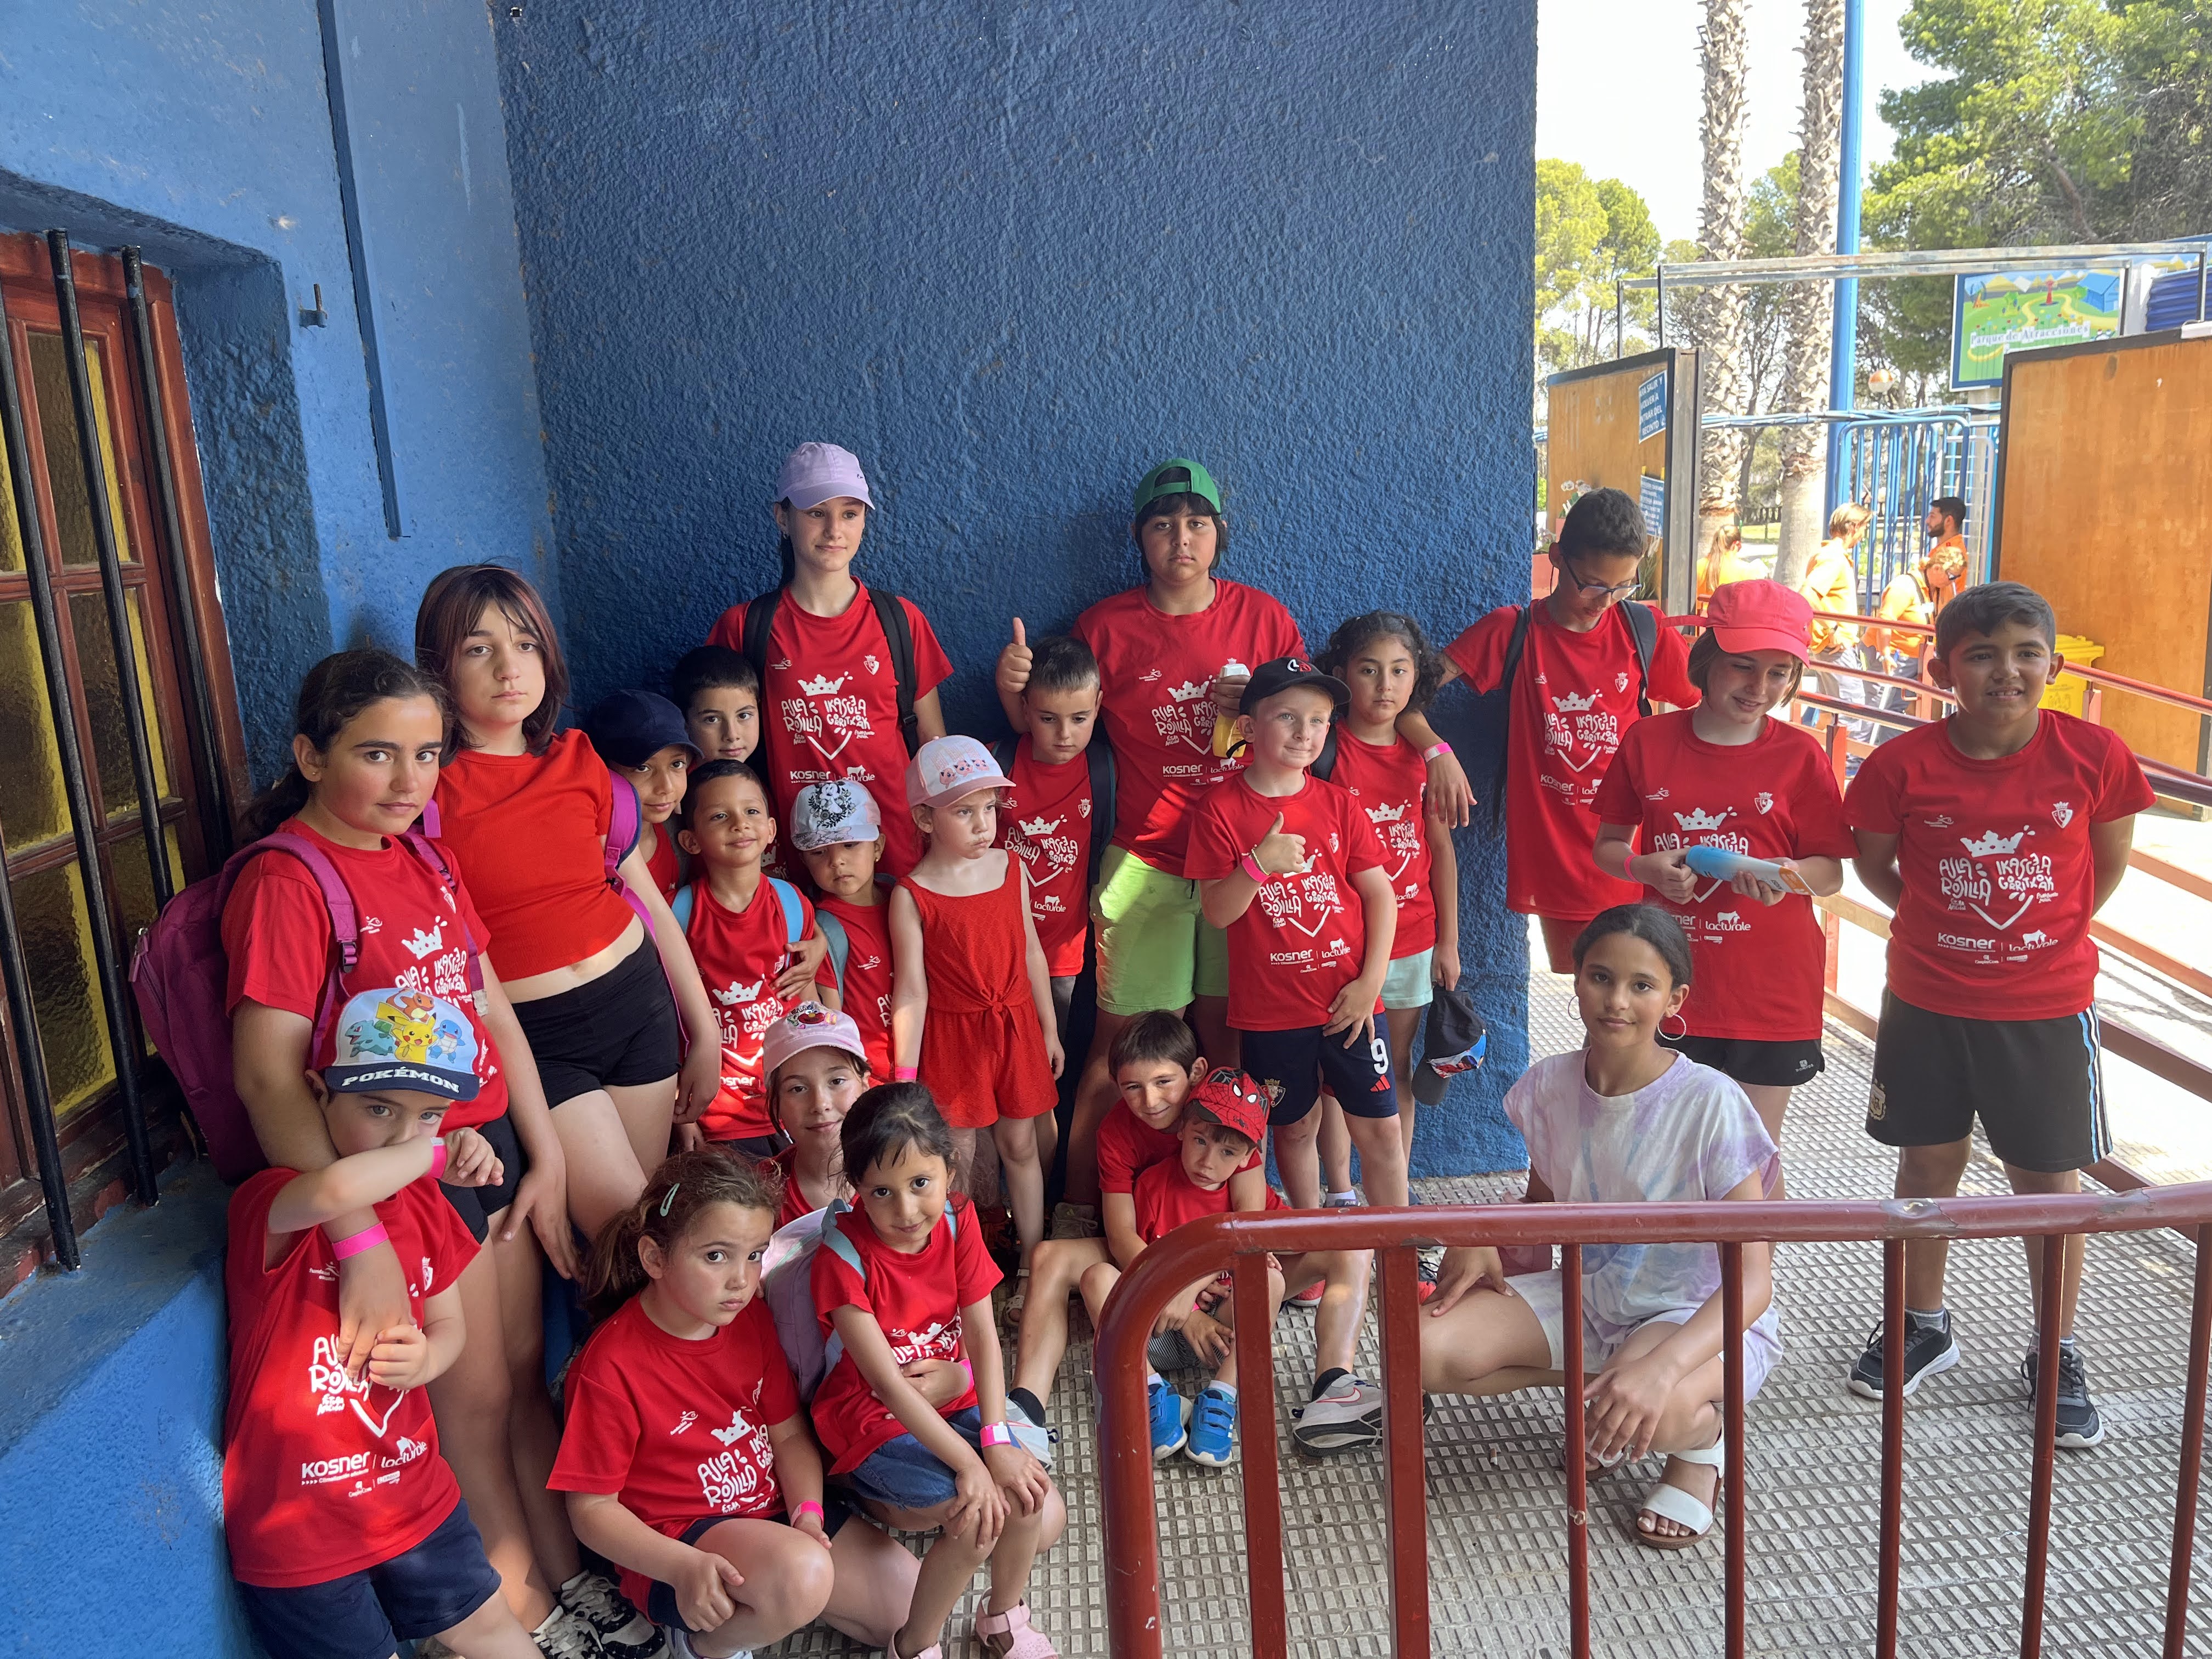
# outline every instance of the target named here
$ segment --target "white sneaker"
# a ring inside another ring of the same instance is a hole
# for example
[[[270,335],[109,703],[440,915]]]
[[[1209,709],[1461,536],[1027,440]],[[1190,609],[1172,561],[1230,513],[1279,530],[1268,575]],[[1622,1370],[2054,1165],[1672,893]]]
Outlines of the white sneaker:
[[[1325,1393],[1295,1411],[1296,1424],[1292,1431],[1294,1443],[1310,1455],[1330,1455],[1353,1450],[1375,1443],[1381,1438],[1383,1398],[1382,1391],[1349,1371],[1339,1376]]]
[[[603,1651],[593,1627],[589,1622],[556,1602],[555,1608],[531,1635],[544,1659],[602,1659]]]
[[[587,1568],[560,1587],[556,1594],[560,1607],[591,1626],[604,1659],[665,1659],[668,1646],[659,1627],[626,1600],[614,1581]]]
[[[1006,1402],[1006,1423],[1016,1443],[1029,1452],[1048,1469],[1053,1464],[1054,1445],[1058,1438],[1057,1432],[1041,1421],[1032,1419],[1020,1403],[1009,1397]]]

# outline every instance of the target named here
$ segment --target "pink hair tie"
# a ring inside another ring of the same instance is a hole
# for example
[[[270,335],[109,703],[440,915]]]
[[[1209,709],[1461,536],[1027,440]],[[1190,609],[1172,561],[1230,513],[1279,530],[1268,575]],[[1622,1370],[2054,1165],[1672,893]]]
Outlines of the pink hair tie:
[[[367,1229],[335,1242],[332,1248],[337,1259],[342,1261],[389,1243],[389,1236],[383,1224],[378,1223]]]

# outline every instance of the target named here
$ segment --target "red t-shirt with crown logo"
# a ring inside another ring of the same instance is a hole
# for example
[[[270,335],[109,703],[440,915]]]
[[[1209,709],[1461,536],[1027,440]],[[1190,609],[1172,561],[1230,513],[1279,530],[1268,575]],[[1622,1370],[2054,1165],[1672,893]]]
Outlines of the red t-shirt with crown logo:
[[[790,964],[789,923],[772,878],[763,877],[746,910],[733,912],[714,899],[705,879],[692,883],[693,908],[685,933],[722,1033],[721,1088],[698,1121],[702,1133],[710,1139],[757,1139],[772,1134],[762,1061],[763,1033],[793,1006],[778,994],[776,981]],[[813,908],[799,896],[802,939],[814,929]]]
[[[1087,876],[1093,830],[1089,758],[1081,754],[1062,765],[1047,765],[1036,761],[1029,736],[1019,738],[1010,775],[1014,786],[1012,809],[1001,808],[1000,845],[1022,860],[1029,873],[1030,911],[1051,976],[1070,976],[1081,973],[1088,926]]]
[[[841,987],[842,1009],[859,1026],[872,1080],[879,1083],[890,1080],[893,1070],[890,1032],[892,957],[888,930],[888,904],[878,890],[878,903],[865,907],[825,894],[817,902],[819,915],[836,919],[847,936],[848,946]],[[835,959],[825,960],[823,974],[835,974]]]
[[[1426,768],[1417,750],[1402,738],[1378,746],[1358,738],[1340,724],[1336,730],[1337,757],[1329,781],[1347,790],[1367,817],[1383,851],[1383,868],[1390,878],[1399,909],[1392,952],[1394,960],[1414,956],[1434,947],[1437,936],[1437,906],[1431,883],[1431,858],[1425,817]]]

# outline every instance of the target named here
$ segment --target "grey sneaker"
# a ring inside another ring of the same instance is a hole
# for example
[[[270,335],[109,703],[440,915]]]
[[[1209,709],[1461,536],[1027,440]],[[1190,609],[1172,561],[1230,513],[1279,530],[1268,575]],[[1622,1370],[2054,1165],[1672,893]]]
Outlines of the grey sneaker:
[[[671,1655],[672,1659],[700,1659],[689,1638],[689,1633],[680,1629],[672,1628],[666,1632],[667,1639],[665,1651]],[[739,1650],[731,1656],[731,1659],[752,1659],[751,1650]]]
[[[1031,1418],[1020,1403],[1010,1398],[1006,1402],[1006,1423],[1016,1443],[1029,1452],[1048,1469],[1054,1462],[1054,1448],[1058,1439],[1057,1431],[1041,1421]]]
[[[1103,1237],[1103,1225],[1097,1207],[1063,1202],[1055,1206],[1047,1236],[1053,1239],[1080,1239]]]
[[[1301,1450],[1317,1456],[1355,1450],[1375,1443],[1381,1438],[1383,1403],[1382,1391],[1349,1371],[1337,1377],[1325,1392],[1293,1411],[1292,1439]]]
[[[587,1568],[560,1587],[556,1596],[561,1607],[591,1626],[601,1653],[607,1659],[666,1659],[668,1647],[661,1630],[625,1599],[615,1582]]]
[[[1957,1365],[1960,1357],[1947,1316],[1941,1326],[1922,1326],[1907,1320],[1902,1393],[1909,1398],[1926,1376],[1940,1374]],[[1884,1390],[1885,1330],[1878,1322],[1849,1376],[1850,1390],[1866,1398],[1881,1400]]]
[[[2062,1346],[2059,1351],[2054,1444],[2060,1449],[2085,1449],[2097,1446],[2105,1437],[2106,1430],[2087,1389],[2085,1367],[2077,1349]],[[2036,1399],[2039,1353],[2031,1348],[2022,1361],[2021,1371],[2033,1402]]]
[[[1364,1204],[1364,1198],[1356,1191],[1349,1194],[1325,1194],[1322,1207],[1326,1209],[1336,1209],[1358,1207]]]
[[[586,1620],[558,1604],[531,1636],[544,1659],[600,1659],[603,1653],[594,1627]],[[664,1644],[659,1651],[665,1655],[667,1651]]]

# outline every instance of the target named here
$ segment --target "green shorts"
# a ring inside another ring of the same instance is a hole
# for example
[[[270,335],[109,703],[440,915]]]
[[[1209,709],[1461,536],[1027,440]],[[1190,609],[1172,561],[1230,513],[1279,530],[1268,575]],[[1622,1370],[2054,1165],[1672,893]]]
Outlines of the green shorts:
[[[1431,976],[1433,947],[1419,953],[1391,960],[1380,996],[1385,1012],[1410,1011],[1428,1007],[1434,1000],[1434,987]]]
[[[1227,952],[1223,932],[1204,923],[1195,882],[1169,873],[1116,845],[1104,853],[1091,905],[1097,955],[1097,1006],[1102,1012],[1126,1017],[1157,1010],[1181,1011],[1196,996],[1226,997],[1228,987]]]

